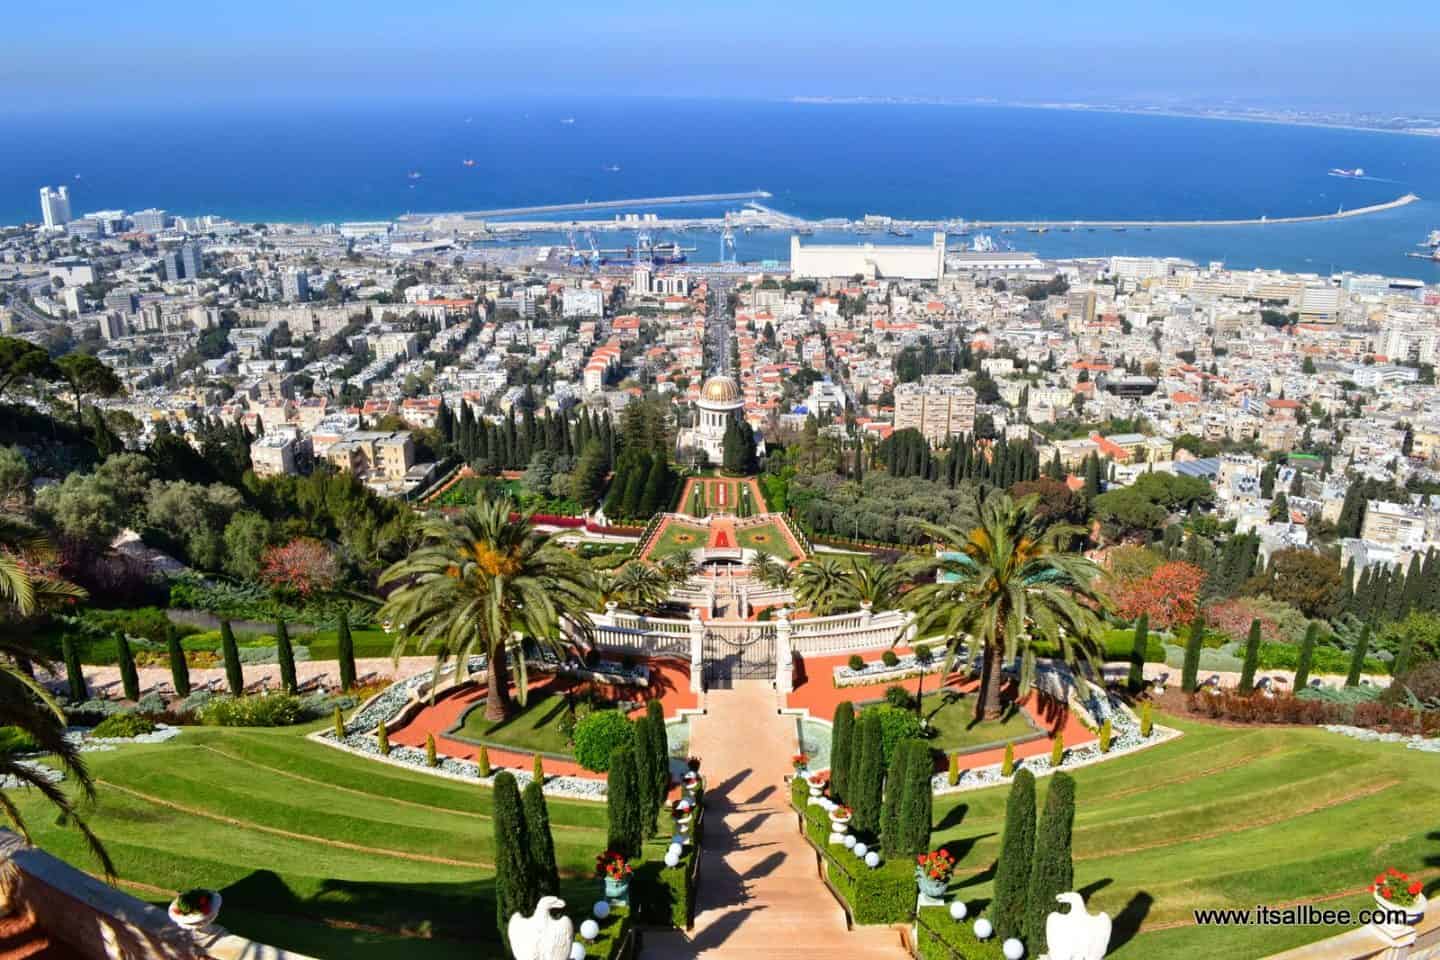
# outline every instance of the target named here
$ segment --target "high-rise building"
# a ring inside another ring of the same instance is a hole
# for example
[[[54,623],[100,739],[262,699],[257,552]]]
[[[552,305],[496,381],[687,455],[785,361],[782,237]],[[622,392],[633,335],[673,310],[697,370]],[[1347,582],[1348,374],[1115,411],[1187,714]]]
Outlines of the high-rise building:
[[[976,392],[957,375],[925,375],[920,383],[903,383],[894,388],[895,412],[894,426],[896,430],[918,429],[932,444],[943,442],[954,436],[973,432],[976,409]]]
[[[187,279],[194,279],[203,276],[204,271],[203,256],[203,248],[199,240],[194,240],[183,245],[181,249],[181,258],[184,275]]]
[[[309,298],[310,288],[307,272],[301,269],[292,268],[286,270],[282,279],[282,289],[284,300],[293,302],[304,301]]]
[[[165,230],[168,223],[168,217],[165,210],[150,208],[145,210],[137,211],[131,215],[131,220],[135,229],[142,232],[154,234]]]
[[[62,227],[72,219],[69,195],[67,186],[62,185],[53,191],[49,186],[41,187],[39,192],[43,221],[46,228],[53,229]]]

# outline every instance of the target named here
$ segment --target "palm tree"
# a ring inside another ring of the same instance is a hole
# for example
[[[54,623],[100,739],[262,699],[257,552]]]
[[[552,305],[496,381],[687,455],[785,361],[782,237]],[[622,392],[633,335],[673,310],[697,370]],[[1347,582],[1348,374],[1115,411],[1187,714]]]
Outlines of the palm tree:
[[[660,561],[659,567],[666,580],[673,584],[683,584],[699,573],[700,566],[688,552],[673,553]]]
[[[847,607],[851,605],[858,607],[863,603],[868,603],[874,612],[895,609],[899,604],[907,578],[902,570],[894,564],[881,564],[857,558],[852,560],[845,584]]]
[[[548,543],[548,536],[531,528],[528,512],[511,521],[516,506],[509,498],[483,499],[459,517],[426,520],[421,526],[421,546],[380,575],[380,587],[399,584],[380,609],[381,618],[395,624],[400,635],[393,654],[398,659],[405,647],[405,637],[418,638],[421,651],[435,651],[437,676],[447,660],[457,659],[457,675],[472,654],[486,655],[488,676],[487,719],[502,720],[513,714],[508,658],[516,669],[516,696],[525,705],[528,685],[522,646],[523,638],[558,651],[571,640],[589,635],[595,588],[590,572],[576,557]]]
[[[849,584],[849,569],[840,561],[832,557],[816,557],[804,561],[795,572],[794,591],[797,602],[823,616],[834,612],[848,602],[852,596]]]
[[[772,554],[762,552],[751,565],[751,574],[754,579],[765,586],[781,588],[789,588],[794,580],[794,571],[787,565]]]
[[[609,602],[614,602],[623,608],[642,613],[651,612],[664,602],[671,582],[655,566],[641,561],[633,561],[617,571],[604,571],[597,574],[597,590],[600,610]]]
[[[1097,588],[1101,573],[1095,563],[1067,548],[1084,529],[1074,525],[1049,522],[1036,516],[1037,494],[1014,501],[1003,491],[994,491],[981,506],[977,523],[969,529],[918,522],[918,527],[936,542],[941,555],[912,565],[911,574],[935,574],[935,582],[918,586],[905,597],[905,606],[917,614],[917,633],[941,632],[947,649],[946,674],[966,636],[973,638],[983,652],[982,678],[974,712],[977,721],[999,712],[1001,663],[1020,657],[1019,691],[1027,691],[1032,681],[1036,643],[1053,645],[1084,686],[1083,668],[1095,669],[1104,597]]]
[[[33,665],[37,663],[53,675],[56,669],[33,647],[19,639],[15,631],[7,630],[0,638],[0,727],[13,727],[33,741],[38,752],[49,755],[61,767],[84,801],[94,801],[94,784],[75,743],[65,739],[67,718],[50,692],[33,677]],[[85,597],[85,590],[44,572],[37,564],[51,555],[49,542],[14,517],[0,518],[0,611],[8,621],[28,617],[56,603],[76,601]],[[75,798],[43,776],[43,770],[22,762],[10,753],[0,753],[0,779],[31,787],[58,811],[58,820],[76,828],[109,878],[115,875],[114,865],[102,843],[76,811]],[[29,829],[17,805],[0,789],[0,810],[17,833],[30,843]]]

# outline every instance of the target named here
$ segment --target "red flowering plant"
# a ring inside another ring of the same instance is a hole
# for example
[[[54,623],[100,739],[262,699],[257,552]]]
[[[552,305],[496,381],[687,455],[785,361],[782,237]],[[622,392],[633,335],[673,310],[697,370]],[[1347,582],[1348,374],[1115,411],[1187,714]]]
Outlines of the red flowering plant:
[[[681,821],[689,817],[693,810],[693,804],[689,799],[682,798],[674,803],[671,807],[671,811],[672,817],[677,821]]]
[[[298,538],[285,545],[268,548],[262,555],[260,577],[270,587],[280,593],[295,594],[306,598],[328,591],[338,580],[339,572],[334,553],[321,542],[312,538]]]
[[[843,822],[847,821],[851,818],[853,811],[848,806],[838,805],[831,810],[830,815],[831,819]]]
[[[797,771],[804,768],[808,764],[810,757],[804,753],[799,753],[792,756],[792,766]]]
[[[806,779],[809,784],[813,787],[821,789],[828,787],[830,777],[828,772],[821,771],[811,774]]]
[[[1392,867],[1376,876],[1370,890],[1383,900],[1401,907],[1408,907],[1414,905],[1423,889],[1423,884],[1417,880],[1413,880],[1406,874]]]
[[[949,852],[942,848],[935,851],[917,856],[917,866],[921,875],[932,880],[949,882],[955,866],[955,859]]]
[[[214,891],[202,889],[192,889],[179,894],[172,903],[176,914],[184,917],[201,916],[209,913],[214,903]]]
[[[596,857],[596,872],[597,876],[619,881],[628,880],[632,873],[632,869],[627,859],[620,853],[612,850],[608,850]]]

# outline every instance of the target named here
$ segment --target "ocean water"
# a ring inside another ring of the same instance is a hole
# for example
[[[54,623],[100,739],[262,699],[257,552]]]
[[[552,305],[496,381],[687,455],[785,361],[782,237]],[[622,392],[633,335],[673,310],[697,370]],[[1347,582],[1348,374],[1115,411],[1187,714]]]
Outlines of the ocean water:
[[[760,101],[582,98],[565,100],[285,105],[47,115],[0,114],[0,224],[38,219],[38,187],[67,182],[77,211],[158,206],[177,213],[216,213],[240,219],[329,221],[392,217],[405,213],[680,194],[770,190],[774,208],[807,217],[850,216],[1084,219],[1206,219],[1327,213],[1418,193],[1420,203],[1371,217],[1312,225],[1016,234],[995,238],[1046,255],[1160,254],[1320,272],[1347,269],[1440,280],[1440,267],[1404,257],[1440,222],[1440,138],[1242,122],[992,107],[798,104]],[[789,235],[759,231],[736,237],[741,259],[784,258]],[[697,259],[714,259],[719,238],[702,234],[682,239],[698,247]],[[1329,177],[1329,168],[1360,166],[1371,175],[1362,181]],[[714,216],[719,207],[657,209]]]

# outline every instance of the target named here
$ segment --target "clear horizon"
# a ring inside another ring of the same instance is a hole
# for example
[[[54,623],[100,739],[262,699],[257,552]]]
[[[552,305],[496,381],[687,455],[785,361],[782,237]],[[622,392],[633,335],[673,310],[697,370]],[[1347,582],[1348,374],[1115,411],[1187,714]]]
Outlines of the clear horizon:
[[[936,9],[910,1],[889,5],[878,19],[869,5],[805,1],[778,8],[747,0],[702,8],[659,7],[619,2],[600,7],[563,0],[547,9],[547,29],[538,27],[529,7],[478,10],[455,0],[403,7],[367,0],[346,4],[323,0],[298,6],[263,0],[242,7],[202,8],[172,0],[146,0],[125,5],[84,2],[61,8],[18,8],[10,12],[6,37],[0,40],[0,112],[73,111],[129,104],[179,107],[211,104],[518,96],[647,95],[749,99],[803,96],[869,96],[1218,103],[1355,112],[1416,112],[1436,109],[1417,79],[1429,75],[1440,40],[1440,22],[1429,5],[1409,0],[1371,7],[1336,2],[1253,4],[1224,0],[1193,9],[1162,9],[1130,0],[1078,8],[1056,3],[1033,4],[1021,24],[1004,8]]]

